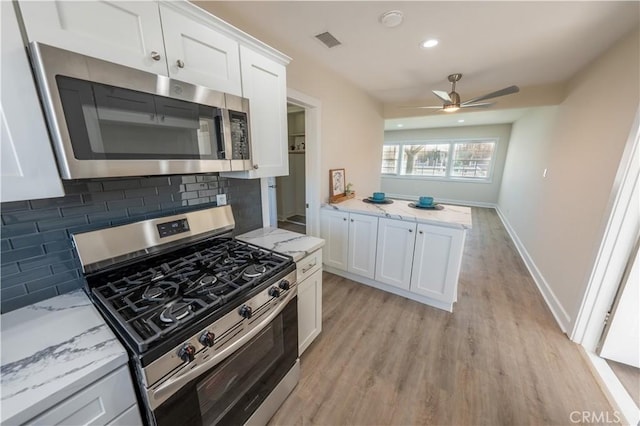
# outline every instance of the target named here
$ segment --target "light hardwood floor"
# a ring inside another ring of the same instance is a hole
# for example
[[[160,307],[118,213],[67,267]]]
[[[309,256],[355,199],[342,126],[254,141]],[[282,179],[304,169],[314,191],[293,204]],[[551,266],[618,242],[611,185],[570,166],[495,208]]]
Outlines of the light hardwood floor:
[[[271,420],[270,425],[477,425],[571,424],[571,413],[575,411],[607,411],[610,419],[614,418],[612,409],[575,345],[560,331],[494,210],[473,208],[473,228],[467,237],[459,287],[458,301],[454,306],[454,313],[449,313],[327,273],[323,274],[323,332],[303,355],[301,379],[297,387]]]
[[[606,360],[606,361],[612,369],[614,373],[622,383],[624,387],[635,402],[640,408],[640,369],[610,360]]]

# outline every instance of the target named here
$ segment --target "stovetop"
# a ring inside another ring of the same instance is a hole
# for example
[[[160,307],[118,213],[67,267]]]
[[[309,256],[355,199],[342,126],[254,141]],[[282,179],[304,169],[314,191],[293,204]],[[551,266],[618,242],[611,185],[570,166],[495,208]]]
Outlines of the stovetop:
[[[152,257],[124,266],[87,276],[87,283],[91,294],[103,311],[122,332],[135,351],[140,354],[180,333],[202,319],[220,313],[228,312],[230,306],[240,304],[245,295],[288,272],[295,267],[292,258],[230,238],[214,238],[165,254]]]

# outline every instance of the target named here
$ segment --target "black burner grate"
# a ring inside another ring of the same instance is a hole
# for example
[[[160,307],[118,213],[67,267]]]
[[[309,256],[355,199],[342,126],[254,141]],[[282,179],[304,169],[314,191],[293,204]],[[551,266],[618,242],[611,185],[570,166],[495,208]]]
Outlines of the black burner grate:
[[[287,268],[293,263],[290,258],[229,238],[216,238],[163,255],[151,257],[132,264],[100,273],[87,277],[88,285],[98,301],[113,318],[116,323],[122,325],[127,334],[127,338],[138,347],[140,353],[150,346],[179,331],[189,323],[212,313]]]

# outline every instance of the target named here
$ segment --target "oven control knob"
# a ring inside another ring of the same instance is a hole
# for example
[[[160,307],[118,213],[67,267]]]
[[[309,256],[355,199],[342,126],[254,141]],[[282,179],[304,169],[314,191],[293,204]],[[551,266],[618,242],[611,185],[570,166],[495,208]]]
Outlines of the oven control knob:
[[[290,286],[290,282],[289,281],[285,279],[285,280],[280,281],[279,285],[280,289],[285,290],[289,290]]]
[[[193,345],[189,344],[186,344],[182,346],[182,347],[178,352],[178,356],[184,361],[182,362],[188,363],[194,360],[196,349]]]
[[[244,318],[248,319],[251,318],[252,314],[252,309],[250,306],[244,305],[239,309],[239,314]]]
[[[199,338],[199,342],[204,346],[210,347],[214,346],[215,334],[209,331],[206,331],[201,334]]]
[[[280,289],[274,286],[270,288],[268,292],[269,296],[276,298],[280,297]]]

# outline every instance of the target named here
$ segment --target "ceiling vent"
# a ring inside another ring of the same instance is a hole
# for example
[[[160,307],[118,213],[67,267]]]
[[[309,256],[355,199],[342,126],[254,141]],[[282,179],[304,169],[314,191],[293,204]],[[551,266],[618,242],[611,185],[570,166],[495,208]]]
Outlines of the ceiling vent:
[[[332,48],[341,45],[342,43],[334,37],[331,33],[327,32],[323,32],[325,33],[317,34],[315,37],[319,40],[325,45],[329,48]]]

